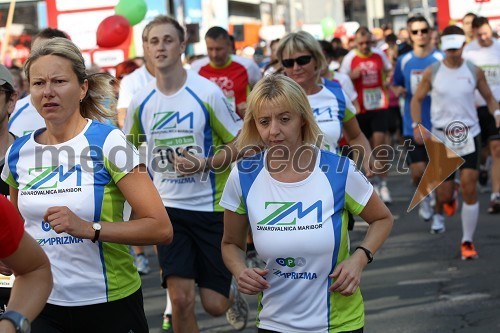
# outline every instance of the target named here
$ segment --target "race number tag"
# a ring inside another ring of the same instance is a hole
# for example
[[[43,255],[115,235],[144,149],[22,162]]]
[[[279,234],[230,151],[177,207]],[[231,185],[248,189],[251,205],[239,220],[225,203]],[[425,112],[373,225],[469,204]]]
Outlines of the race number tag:
[[[190,151],[194,146],[195,141],[192,135],[187,136],[165,139],[155,139],[155,148],[154,153],[160,157],[158,161],[158,169],[162,171],[162,177],[165,178],[170,178],[168,179],[183,177],[177,173],[174,166],[174,158],[177,156],[181,156],[184,150]]]
[[[489,86],[496,85],[500,85],[500,66],[498,65],[485,65],[480,67],[484,70],[484,72]]]
[[[366,110],[375,110],[383,108],[385,105],[385,95],[382,90],[381,88],[373,88],[371,89],[364,89],[363,92],[363,103]]]
[[[411,92],[414,95],[420,82],[422,78],[423,71],[421,70],[412,70],[410,74]]]
[[[0,274],[0,287],[5,288],[12,288],[15,278],[14,274],[7,276]],[[2,306],[1,304],[0,306]]]
[[[444,138],[444,142],[447,147],[454,151],[457,155],[462,156],[464,156],[475,152],[475,147],[474,140],[473,138],[467,137],[464,139],[457,142],[450,140],[449,136],[445,134]],[[455,156],[449,151],[447,151],[447,157],[450,158],[454,158]]]

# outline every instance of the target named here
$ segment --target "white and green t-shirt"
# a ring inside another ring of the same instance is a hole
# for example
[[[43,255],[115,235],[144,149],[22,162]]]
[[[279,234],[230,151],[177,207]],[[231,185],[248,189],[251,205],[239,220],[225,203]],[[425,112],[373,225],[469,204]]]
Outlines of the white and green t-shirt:
[[[187,71],[187,79],[185,85],[173,95],[166,96],[157,89],[156,80],[151,81],[139,94],[135,95],[127,112],[127,117],[123,131],[129,135],[129,139],[137,146],[146,140],[148,148],[148,168],[165,206],[182,209],[207,212],[222,211],[219,202],[223,188],[229,174],[229,170],[215,173],[207,172],[186,176],[182,176],[176,173],[173,166],[173,156],[179,156],[185,149],[196,155],[206,157],[213,156],[223,145],[232,141],[240,129],[242,122],[238,115],[229,107],[221,90],[215,84],[193,72]]]
[[[129,172],[139,164],[138,153],[126,139],[125,135],[115,127],[89,120],[83,131],[67,142],[56,145],[43,145],[36,142],[34,138],[46,129],[39,130],[16,140],[7,152],[5,164],[1,176],[4,181],[18,190],[18,207],[25,221],[25,230],[41,245],[51,262],[54,284],[48,303],[63,306],[78,306],[102,303],[121,299],[130,295],[139,289],[141,281],[126,245],[103,242],[94,243],[90,240],[77,238],[65,233],[57,234],[44,219],[44,214],[49,207],[58,206],[66,206],[83,220],[115,222],[123,221],[123,208],[125,199],[116,184]]]
[[[322,89],[318,93],[307,96],[313,111],[314,116],[318,124],[324,135],[323,143],[326,149],[333,152],[337,151],[338,142],[342,136],[342,128],[343,124],[351,119],[355,116],[356,111],[352,103],[346,95],[338,83],[331,81],[328,85],[322,85]]]
[[[345,297],[338,293],[331,293],[327,290],[333,282],[329,277],[338,263],[349,257],[349,243],[347,210],[357,215],[363,210],[373,191],[372,186],[348,158],[321,150],[317,157],[315,170],[304,180],[294,183],[284,183],[272,178],[265,165],[266,154],[262,153],[239,162],[230,175],[221,200],[221,206],[231,211],[248,216],[256,249],[265,262],[269,272],[265,277],[271,286],[259,294],[257,324],[258,328],[281,332],[341,332],[355,330],[364,326],[364,310],[362,297],[359,289],[351,296]]]

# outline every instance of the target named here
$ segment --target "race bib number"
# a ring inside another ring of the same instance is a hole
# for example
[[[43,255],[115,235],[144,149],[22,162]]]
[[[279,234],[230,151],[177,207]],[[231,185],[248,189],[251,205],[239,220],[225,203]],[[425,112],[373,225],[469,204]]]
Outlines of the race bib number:
[[[484,70],[484,72],[489,86],[496,85],[500,85],[500,65],[485,65],[480,67]]]
[[[12,288],[13,284],[14,284],[15,276],[12,274],[11,276],[7,276],[0,274],[0,287],[5,288]],[[2,306],[4,305],[0,305],[0,307]]]
[[[184,151],[190,151],[194,150],[195,141],[193,136],[190,135],[181,137],[165,139],[155,139],[155,147],[154,151],[155,155],[160,157],[155,159],[157,162],[157,168],[162,171],[162,177],[169,179],[183,177],[177,173],[174,166],[174,160],[176,156],[182,156]]]
[[[411,92],[413,94],[415,93],[420,82],[422,78],[423,71],[419,70],[412,70],[410,74]]]
[[[385,95],[382,90],[381,88],[373,88],[371,89],[364,89],[363,92],[363,103],[366,110],[375,110],[384,108],[385,104]]]
[[[445,134],[444,138],[444,142],[447,147],[454,151],[457,155],[462,156],[463,156],[474,153],[475,151],[475,146],[474,139],[469,137],[467,137],[461,141],[457,142],[450,140],[449,136]],[[447,152],[447,158],[451,158],[455,157],[452,152],[448,151]]]

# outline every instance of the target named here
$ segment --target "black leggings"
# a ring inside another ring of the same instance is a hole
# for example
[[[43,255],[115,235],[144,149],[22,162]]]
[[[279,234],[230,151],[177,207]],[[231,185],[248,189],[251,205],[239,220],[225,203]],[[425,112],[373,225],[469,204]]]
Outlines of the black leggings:
[[[144,312],[142,291],[139,289],[131,295],[122,299],[105,303],[83,306],[60,306],[49,304],[46,305],[39,316],[32,322],[31,333],[111,333],[149,333],[147,321]]]
[[[280,333],[280,332],[268,330],[258,328],[258,333]],[[360,328],[360,329],[352,331],[339,332],[342,333],[363,333],[363,328]]]

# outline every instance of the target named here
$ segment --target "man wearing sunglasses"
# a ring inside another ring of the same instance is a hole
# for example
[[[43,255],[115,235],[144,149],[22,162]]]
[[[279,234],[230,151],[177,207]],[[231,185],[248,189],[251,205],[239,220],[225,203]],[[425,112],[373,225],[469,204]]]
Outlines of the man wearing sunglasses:
[[[353,82],[358,94],[358,100],[360,107],[360,112],[357,116],[358,123],[363,133],[371,142],[373,150],[385,143],[385,135],[388,130],[388,105],[389,99],[386,78],[388,73],[393,67],[384,52],[372,47],[372,37],[370,31],[365,27],[360,27],[355,34],[355,39],[357,47],[349,52],[344,58],[339,71],[343,73],[348,74]],[[379,184],[374,184],[375,190],[379,193],[384,203],[390,203],[392,200],[386,184],[387,170],[384,170],[378,174],[381,180]]]
[[[483,17],[476,17],[472,22],[472,27],[475,38],[468,44],[464,47],[464,58],[470,61],[481,68],[485,73],[488,84],[496,100],[500,102],[500,42],[492,37],[493,33],[487,18]],[[491,167],[491,175],[492,191],[488,213],[492,214],[496,214],[500,213],[500,130],[496,128],[494,119],[488,111],[487,103],[476,90],[476,104],[481,130],[483,150],[481,154],[485,161],[487,156],[491,151],[492,162]],[[483,184],[487,183],[488,168],[482,165],[479,180]]]
[[[413,49],[412,51],[401,56],[397,60],[393,77],[392,85],[392,89],[396,96],[405,98],[403,122],[403,135],[405,139],[405,147],[407,148],[406,161],[410,169],[413,185],[416,187],[419,183],[428,162],[427,154],[424,145],[414,142],[413,133],[412,120],[410,110],[410,103],[420,81],[424,70],[431,64],[444,58],[444,54],[438,50],[435,49],[431,42],[431,30],[428,21],[422,16],[417,16],[407,19],[407,27],[410,34],[410,39]],[[419,214],[422,219],[427,222],[432,219],[433,213],[430,197],[426,197],[421,203],[419,209]],[[431,103],[430,96],[426,96],[423,101],[422,106],[422,123],[427,129],[431,130],[430,113],[430,107]]]
[[[233,47],[228,33],[225,29],[216,26],[209,29],[205,35],[208,57],[203,58],[192,63],[191,69],[206,78],[217,84],[223,91],[232,109],[242,118],[246,109],[246,99],[248,94],[255,83],[260,80],[261,76],[260,70],[256,63],[249,59],[232,54]]]

